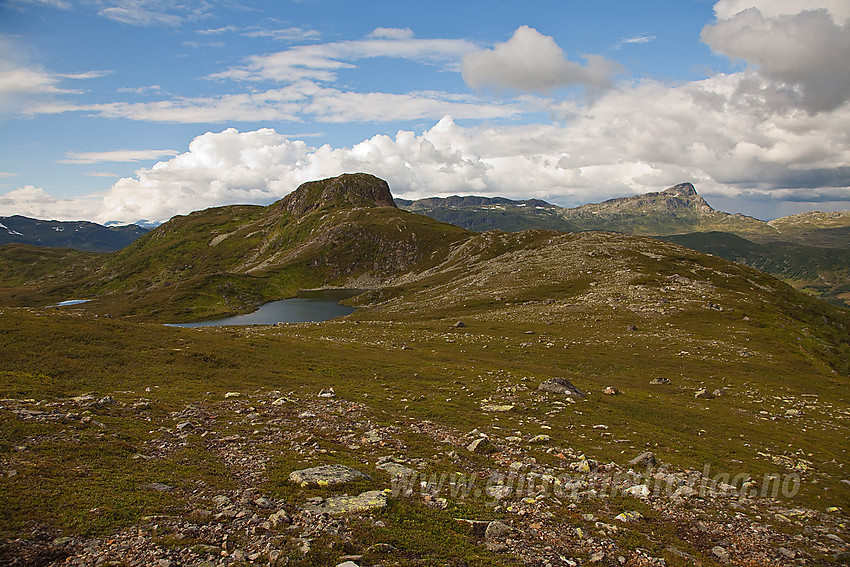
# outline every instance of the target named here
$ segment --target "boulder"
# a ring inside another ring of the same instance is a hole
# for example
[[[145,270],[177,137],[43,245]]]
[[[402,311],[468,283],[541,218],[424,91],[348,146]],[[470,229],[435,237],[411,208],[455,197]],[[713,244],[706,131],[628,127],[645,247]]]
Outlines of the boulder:
[[[554,377],[540,384],[537,389],[539,391],[560,394],[582,398],[584,398],[585,394],[568,380],[562,377]]]
[[[611,386],[609,386],[604,389],[602,393],[606,395],[617,395],[621,394],[621,392],[618,388]]]
[[[647,451],[642,453],[633,459],[629,461],[629,465],[635,466],[651,467],[657,465],[657,460],[652,452]]]
[[[701,389],[695,393],[694,397],[700,399],[713,399],[716,397],[713,393],[706,391],[708,390],[704,388],[702,389]]]
[[[510,526],[498,520],[488,522],[485,532],[485,539],[490,540],[497,540],[506,538],[511,533],[512,529]]]
[[[667,385],[671,383],[670,379],[665,377],[658,377],[650,381],[651,386],[652,385]]]
[[[492,445],[486,435],[478,438],[473,441],[467,446],[467,450],[474,453],[483,454],[489,453],[494,451],[495,449]]]

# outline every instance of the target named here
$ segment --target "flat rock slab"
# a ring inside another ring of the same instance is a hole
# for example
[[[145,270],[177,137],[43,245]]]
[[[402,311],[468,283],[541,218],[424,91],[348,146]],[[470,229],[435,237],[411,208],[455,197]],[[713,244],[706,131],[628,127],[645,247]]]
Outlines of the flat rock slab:
[[[307,504],[303,508],[303,510],[310,513],[319,514],[342,515],[343,514],[368,511],[374,509],[387,507],[387,495],[386,491],[379,490],[365,492],[355,496],[344,496],[330,497],[319,502]]]
[[[314,485],[323,486],[332,486],[344,484],[362,479],[371,480],[370,476],[350,467],[339,465],[326,465],[322,466],[293,471],[289,476],[289,480],[302,486]]]

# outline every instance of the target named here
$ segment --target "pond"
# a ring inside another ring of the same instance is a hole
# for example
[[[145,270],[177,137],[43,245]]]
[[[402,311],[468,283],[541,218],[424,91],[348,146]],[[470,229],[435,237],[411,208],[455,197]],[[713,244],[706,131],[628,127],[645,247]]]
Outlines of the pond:
[[[340,289],[330,289],[326,290],[312,290],[299,292],[294,298],[266,303],[252,313],[207,321],[179,324],[172,324],[168,326],[183,327],[224,326],[231,325],[271,325],[283,322],[291,323],[302,322],[319,322],[350,314],[355,311],[354,307],[340,305],[340,301],[360,294],[364,290]]]

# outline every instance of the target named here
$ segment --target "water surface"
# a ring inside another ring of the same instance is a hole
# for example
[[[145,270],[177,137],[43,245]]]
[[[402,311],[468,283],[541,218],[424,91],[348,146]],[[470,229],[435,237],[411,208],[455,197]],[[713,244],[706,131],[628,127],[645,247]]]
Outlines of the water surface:
[[[288,299],[266,303],[252,313],[199,322],[168,325],[179,327],[193,327],[239,325],[271,325],[283,322],[291,323],[302,322],[319,322],[347,315],[355,311],[354,307],[341,305],[339,301],[358,295],[363,290],[339,289],[315,290],[299,292],[295,298]]]

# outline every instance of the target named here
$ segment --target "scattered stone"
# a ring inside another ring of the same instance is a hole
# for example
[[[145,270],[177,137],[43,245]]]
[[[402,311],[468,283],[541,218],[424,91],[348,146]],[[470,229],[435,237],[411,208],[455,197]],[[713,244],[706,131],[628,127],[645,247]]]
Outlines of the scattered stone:
[[[487,495],[496,500],[501,500],[509,497],[513,490],[512,490],[511,486],[503,485],[495,485],[486,487],[486,491]]]
[[[390,474],[391,477],[396,478],[413,478],[413,476],[417,474],[417,471],[396,462],[386,462],[376,465],[376,469],[383,470]]]
[[[291,520],[284,510],[278,510],[278,511],[269,516],[268,520],[273,527],[277,528],[285,524],[291,523]]]
[[[495,451],[495,449],[490,442],[488,437],[483,436],[478,438],[473,441],[467,446],[467,450],[473,453],[484,454],[489,453]]]
[[[635,466],[652,467],[657,464],[657,460],[652,452],[646,451],[629,461],[628,465]]]
[[[334,398],[335,396],[335,392],[333,387],[330,388],[324,389],[323,389],[319,392],[318,397],[327,398]]]
[[[568,380],[562,377],[554,377],[540,384],[537,389],[539,391],[560,394],[582,398],[584,398],[585,394]]]
[[[686,485],[684,485],[676,489],[671,498],[678,499],[684,499],[692,497],[697,495],[698,491],[691,487]]]
[[[355,469],[342,465],[336,464],[334,465],[327,465],[293,471],[289,476],[289,480],[304,487],[309,485],[328,486],[334,486],[344,484],[362,479],[371,480],[371,477]]]
[[[704,399],[712,399],[716,397],[713,393],[706,391],[708,390],[704,388],[696,392],[694,396],[695,398]]]
[[[357,512],[362,512],[387,506],[387,491],[379,490],[374,491],[368,491],[355,496],[342,496],[330,497],[319,502],[306,504],[303,508],[304,511],[316,514],[323,514],[338,515]]]
[[[217,508],[224,508],[230,505],[230,500],[227,496],[223,495],[217,495],[212,498],[213,503],[215,504]]]
[[[264,497],[260,497],[254,501],[254,504],[260,508],[266,509],[274,507],[274,503],[268,498]]]
[[[174,490],[174,487],[170,486],[166,484],[154,482],[155,483],[150,483],[143,485],[144,488],[148,488],[160,492],[169,492]]]
[[[616,396],[621,394],[621,392],[618,388],[611,386],[607,386],[602,392],[603,394],[608,395]]]
[[[511,533],[512,529],[510,526],[498,520],[488,522],[485,532],[485,539],[490,540],[498,540],[506,538]]]
[[[658,377],[660,378],[655,378],[649,382],[652,385],[667,385],[671,383],[670,379],[665,377]]]
[[[349,560],[347,560],[343,562],[336,565],[336,567],[360,567],[358,564],[353,561]]]
[[[642,485],[637,485],[627,489],[623,492],[629,495],[634,496],[638,498],[645,499],[650,496],[650,489],[647,485],[641,484]]]
[[[724,548],[720,546],[716,546],[711,549],[711,553],[721,561],[727,564],[730,560],[730,556],[728,551]]]
[[[483,411],[494,412],[507,412],[512,410],[516,406],[513,404],[500,405],[496,404],[482,404],[481,408]]]
[[[634,511],[627,511],[615,516],[614,519],[621,522],[628,523],[635,522],[639,520],[644,517],[638,512]]]

